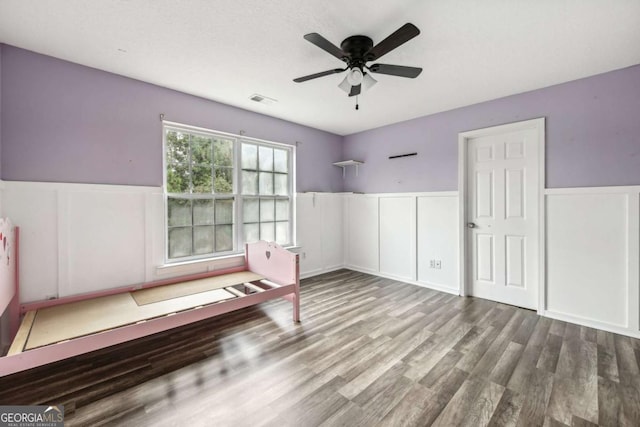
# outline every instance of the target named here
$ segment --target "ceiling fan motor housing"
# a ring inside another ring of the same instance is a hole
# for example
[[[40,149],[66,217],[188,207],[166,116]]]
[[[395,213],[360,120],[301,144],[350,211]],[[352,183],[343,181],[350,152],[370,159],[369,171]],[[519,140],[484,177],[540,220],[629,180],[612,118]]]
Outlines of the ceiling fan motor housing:
[[[342,58],[348,64],[349,68],[357,67],[362,70],[366,62],[375,59],[372,54],[370,58],[366,57],[367,52],[369,52],[373,46],[373,40],[367,36],[357,35],[346,38],[341,44],[341,49],[349,55]]]

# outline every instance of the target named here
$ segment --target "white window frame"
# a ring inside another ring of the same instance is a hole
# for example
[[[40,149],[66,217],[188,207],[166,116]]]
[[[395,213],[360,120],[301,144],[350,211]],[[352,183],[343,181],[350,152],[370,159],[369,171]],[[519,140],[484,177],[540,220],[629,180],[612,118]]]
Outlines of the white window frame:
[[[242,172],[242,159],[241,146],[243,142],[285,150],[289,151],[288,160],[289,178],[288,183],[289,215],[289,241],[285,246],[294,246],[296,241],[295,208],[296,146],[292,145],[239,135],[170,121],[162,121],[162,140],[163,148],[162,152],[163,182],[164,242],[164,260],[166,265],[177,264],[195,261],[204,261],[238,255],[244,253],[243,197],[270,197],[282,199],[286,196],[272,195],[243,195],[241,186]],[[218,195],[212,192],[211,197],[187,193],[168,193],[167,188],[167,130],[208,135],[233,140],[233,193],[222,194]],[[233,246],[232,251],[219,252],[175,258],[169,258],[169,236],[168,199],[173,196],[178,196],[193,199],[234,199],[232,234]]]

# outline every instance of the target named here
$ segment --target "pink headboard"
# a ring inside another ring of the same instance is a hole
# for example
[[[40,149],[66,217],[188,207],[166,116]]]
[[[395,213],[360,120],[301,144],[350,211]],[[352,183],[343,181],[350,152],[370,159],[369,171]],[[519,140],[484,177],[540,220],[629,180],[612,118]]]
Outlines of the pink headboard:
[[[12,225],[11,221],[7,218],[0,218],[0,314],[2,314],[11,302],[16,292],[16,281],[15,258],[16,254],[15,249],[15,229]]]
[[[273,242],[258,241],[258,242],[246,244],[245,249],[247,268],[251,271],[264,276],[275,283],[282,285],[287,285],[297,283],[299,279],[299,275],[298,254],[290,252]]]

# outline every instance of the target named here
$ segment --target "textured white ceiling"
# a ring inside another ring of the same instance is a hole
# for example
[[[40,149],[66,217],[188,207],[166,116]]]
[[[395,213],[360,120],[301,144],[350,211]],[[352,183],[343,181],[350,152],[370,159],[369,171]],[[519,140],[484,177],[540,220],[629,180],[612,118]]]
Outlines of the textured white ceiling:
[[[375,1],[249,0],[0,0],[0,42],[97,68],[343,135],[458,107],[544,87],[640,63],[640,0],[379,0]],[[354,101],[337,87],[344,75],[335,75],[297,84],[293,78],[342,66],[341,62],[303,39],[305,33],[317,32],[338,46],[346,36],[365,34],[377,43],[408,21],[420,28],[422,34],[384,57],[380,62],[421,67],[425,70],[416,80],[376,74],[377,86],[360,96],[360,111],[354,111]],[[276,104],[266,107],[247,98],[255,92],[279,100]]]

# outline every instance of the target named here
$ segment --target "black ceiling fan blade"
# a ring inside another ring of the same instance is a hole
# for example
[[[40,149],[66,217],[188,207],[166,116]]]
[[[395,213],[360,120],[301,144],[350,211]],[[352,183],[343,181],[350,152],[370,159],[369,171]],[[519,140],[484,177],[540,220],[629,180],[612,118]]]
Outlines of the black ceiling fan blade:
[[[294,79],[293,81],[297,83],[304,82],[313,79],[326,76],[328,75],[340,73],[346,71],[346,68],[344,69],[337,68],[337,69],[330,70],[305,76]]]
[[[373,64],[372,66],[368,67],[371,72],[375,73],[384,74],[403,77],[410,78],[415,78],[422,72],[422,68],[404,66],[385,64]]]
[[[349,95],[349,97],[355,96],[360,94],[361,92],[361,85],[356,85],[358,86],[352,86]]]
[[[318,33],[311,33],[304,35],[304,39],[312,43],[318,47],[324,50],[330,54],[341,60],[347,56],[342,50],[326,39]]]
[[[420,34],[420,30],[414,25],[410,23],[407,23],[369,50],[365,56],[368,61],[376,60],[378,59],[387,53],[403,44]]]

